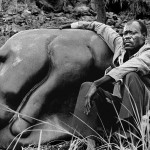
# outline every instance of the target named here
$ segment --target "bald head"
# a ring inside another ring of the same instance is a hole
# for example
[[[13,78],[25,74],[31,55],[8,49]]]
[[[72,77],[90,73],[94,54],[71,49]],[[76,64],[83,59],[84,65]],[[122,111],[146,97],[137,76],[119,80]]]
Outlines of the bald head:
[[[127,52],[129,52],[129,55],[133,55],[134,54],[145,44],[145,40],[147,35],[147,29],[144,23],[138,20],[135,20],[127,22],[125,26],[124,25],[123,34],[124,47]]]
[[[125,26],[127,25],[136,24],[138,26],[139,25],[141,32],[144,36],[147,36],[147,27],[146,26],[142,21],[138,20],[130,20],[132,21],[128,21]]]

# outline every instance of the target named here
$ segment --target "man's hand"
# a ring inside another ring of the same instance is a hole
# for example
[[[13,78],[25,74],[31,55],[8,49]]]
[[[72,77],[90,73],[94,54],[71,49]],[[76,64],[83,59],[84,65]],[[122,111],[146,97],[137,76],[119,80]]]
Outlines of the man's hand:
[[[104,75],[103,77],[93,82],[86,96],[85,97],[85,108],[84,112],[87,116],[90,112],[90,110],[92,106],[91,103],[92,105],[92,100],[94,100],[94,94],[96,93],[97,89],[97,87],[104,86],[102,85],[107,84],[115,81],[112,77],[108,75]]]
[[[92,22],[82,21],[78,21],[80,22],[75,22],[71,24],[71,28],[75,29],[79,28],[77,29],[86,29],[91,23]]]
[[[70,24],[61,25],[59,28],[60,29],[66,29],[70,28],[75,29],[84,29],[88,27],[88,29],[93,29],[91,28],[93,27],[90,28],[90,26],[91,22],[83,21],[77,21],[79,22],[74,22]]]
[[[90,110],[92,106],[92,98],[95,93],[97,89],[94,82],[93,82],[86,96],[85,97],[85,108],[84,112],[87,116],[90,112]]]
[[[61,25],[59,28],[60,30],[65,29],[70,29],[71,28],[71,24],[64,24],[66,25]]]

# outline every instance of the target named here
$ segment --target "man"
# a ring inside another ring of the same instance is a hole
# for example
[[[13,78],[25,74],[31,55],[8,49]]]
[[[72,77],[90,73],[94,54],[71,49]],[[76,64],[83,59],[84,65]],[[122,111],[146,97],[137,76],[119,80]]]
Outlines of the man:
[[[71,28],[77,28],[93,30],[95,32],[103,39],[114,53],[112,65],[107,71],[106,69],[106,74],[101,78],[97,80],[92,83],[88,92],[85,97],[85,113],[88,115],[92,106],[92,101],[95,101],[98,109],[99,109],[99,114],[102,118],[102,120],[106,126],[111,119],[112,126],[115,123],[124,121],[126,123],[128,120],[133,128],[134,124],[139,125],[141,120],[141,116],[145,114],[147,109],[149,111],[150,90],[149,92],[150,84],[150,80],[149,76],[150,70],[150,45],[145,42],[147,35],[147,29],[145,25],[141,21],[137,20],[133,20],[126,23],[123,30],[123,38],[117,33],[109,26],[95,21],[93,22],[87,22],[81,21],[70,24]],[[114,83],[113,93],[107,91],[102,87],[110,83]],[[111,104],[111,110],[106,107]],[[88,84],[84,83],[84,86],[89,86]]]

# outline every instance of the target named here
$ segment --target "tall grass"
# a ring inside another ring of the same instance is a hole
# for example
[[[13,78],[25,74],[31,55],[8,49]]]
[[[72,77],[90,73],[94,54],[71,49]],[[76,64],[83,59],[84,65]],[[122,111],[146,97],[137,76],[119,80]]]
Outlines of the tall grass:
[[[96,141],[97,141],[101,144],[95,148],[101,150],[101,149],[118,150],[139,150],[137,149],[144,150],[150,150],[150,139],[149,128],[149,124],[150,110],[148,109],[147,110],[145,115],[141,113],[141,114],[138,113],[138,109],[132,95],[129,90],[127,86],[125,84],[125,87],[128,91],[133,103],[132,107],[134,111],[134,116],[133,121],[134,119],[135,124],[133,124],[129,121],[121,119],[117,113],[120,124],[121,128],[120,129],[122,130],[118,130],[114,132],[109,131],[108,133],[104,126],[102,127],[103,131],[103,133],[96,137],[94,137],[94,139],[97,138]],[[131,127],[127,130],[122,122],[124,122],[130,126]],[[90,138],[93,139],[93,137],[86,137],[86,139]],[[115,109],[115,106],[112,100],[112,103],[114,106]],[[129,113],[131,112],[128,109]],[[142,105],[141,107],[143,107]],[[117,108],[116,111],[117,112]],[[103,136],[103,140],[102,138]],[[100,117],[99,118],[100,120]],[[87,141],[88,143],[88,140]]]
[[[114,132],[110,131],[108,132],[104,125],[102,125],[101,130],[103,132],[98,132],[93,129],[97,134],[96,135],[91,135],[87,137],[83,137],[80,133],[77,134],[81,136],[76,136],[77,131],[76,130],[73,134],[64,129],[58,126],[56,130],[52,130],[36,129],[33,128],[41,124],[46,124],[51,126],[55,126],[50,122],[46,122],[42,120],[25,115],[14,111],[4,105],[0,104],[4,107],[4,110],[17,114],[18,114],[18,118],[20,116],[29,117],[29,118],[37,121],[38,123],[32,126],[31,126],[15,137],[8,147],[7,150],[9,150],[13,143],[13,147],[12,150],[16,150],[15,149],[23,133],[27,131],[37,132],[41,133],[39,135],[39,141],[37,145],[37,149],[40,150],[42,146],[41,144],[42,142],[42,134],[44,131],[49,132],[58,132],[67,134],[71,136],[72,136],[68,149],[71,150],[77,150],[81,148],[82,147],[87,150],[94,150],[96,146],[96,150],[124,150],[138,150],[140,147],[140,150],[150,150],[150,143],[149,124],[149,120],[150,112],[148,109],[146,115],[140,114],[137,113],[137,109],[135,106],[134,110],[136,115],[135,116],[134,120],[136,124],[134,126],[129,122],[120,118],[118,113],[118,119],[120,123],[121,127],[121,131],[118,131],[120,130]],[[126,131],[123,124],[122,125],[122,121],[123,121],[130,125],[133,129],[138,130],[139,134],[139,136],[134,132],[131,130]],[[132,96],[127,86],[126,87],[132,99]],[[23,148],[24,150],[29,148],[30,147],[30,150],[32,150],[30,146],[29,147]],[[73,116],[75,117],[81,121],[77,116]],[[91,131],[91,127],[87,125],[89,128]],[[86,124],[86,121],[82,123]],[[101,119],[99,116],[98,114],[99,119]],[[69,126],[69,128],[73,128],[71,127]],[[113,102],[112,103],[114,106]]]
[[[131,132],[133,131],[128,131],[130,135],[131,139],[129,141],[126,133],[126,132],[123,126],[122,127],[124,133],[116,132],[114,133],[110,132],[109,135],[105,132],[104,131],[103,135],[100,134],[96,136],[92,135],[87,137],[78,137],[74,134],[68,132],[68,131],[60,129],[56,130],[47,130],[47,132],[62,132],[68,134],[72,136],[72,140],[70,141],[70,145],[68,149],[69,150],[77,150],[81,148],[81,147],[85,147],[86,150],[94,150],[95,144],[94,145],[91,141],[93,140],[99,144],[96,145],[96,149],[99,150],[103,150],[107,149],[112,150],[138,150],[140,146],[140,149],[143,150],[148,150],[150,149],[149,134],[149,117],[150,113],[148,110],[148,112],[144,117],[143,115],[142,120],[140,124],[138,122],[137,127],[140,132],[140,137],[137,137],[137,135],[133,133]],[[37,146],[38,150],[42,149],[41,143],[42,139],[42,130],[38,130],[30,129],[37,125],[33,125],[35,126],[30,127],[18,135],[14,141],[16,140],[16,144],[15,144],[13,149],[15,149],[16,146],[18,141],[19,141],[21,136],[23,133],[24,132],[29,131],[40,132],[38,147]],[[136,138],[138,141],[137,140],[135,144],[134,138]],[[45,122],[43,123],[50,124],[49,122]],[[41,121],[42,123],[44,122],[42,121]],[[128,122],[129,124],[131,123],[129,122]],[[10,146],[8,148],[11,146],[11,143]],[[29,148],[28,146],[27,149]],[[114,136],[114,140],[113,138]],[[31,146],[30,149],[31,150]]]

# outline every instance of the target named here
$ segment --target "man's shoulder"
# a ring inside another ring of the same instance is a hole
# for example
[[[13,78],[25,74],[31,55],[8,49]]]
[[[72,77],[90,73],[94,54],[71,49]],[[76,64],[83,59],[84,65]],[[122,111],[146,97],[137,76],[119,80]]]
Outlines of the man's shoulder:
[[[140,48],[139,53],[141,53],[147,50],[150,50],[150,43],[147,43],[145,44]]]
[[[142,46],[144,48],[150,48],[150,43],[147,43]]]

